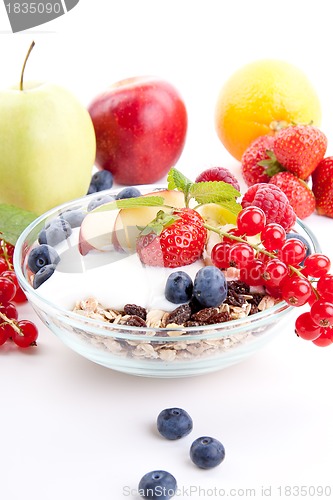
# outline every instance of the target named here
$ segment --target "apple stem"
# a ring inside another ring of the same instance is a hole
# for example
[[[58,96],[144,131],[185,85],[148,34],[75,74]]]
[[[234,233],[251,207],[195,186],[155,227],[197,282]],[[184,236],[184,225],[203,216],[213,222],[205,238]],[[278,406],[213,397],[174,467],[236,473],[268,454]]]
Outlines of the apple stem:
[[[23,91],[23,80],[25,68],[27,61],[32,50],[35,44],[35,43],[33,40],[30,46],[24,61],[23,67],[21,72],[20,87],[20,91]]]

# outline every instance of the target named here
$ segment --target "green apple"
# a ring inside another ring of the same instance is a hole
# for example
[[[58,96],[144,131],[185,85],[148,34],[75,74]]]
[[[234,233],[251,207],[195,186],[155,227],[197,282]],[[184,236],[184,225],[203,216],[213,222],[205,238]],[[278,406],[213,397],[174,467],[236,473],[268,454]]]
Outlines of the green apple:
[[[86,194],[89,185],[96,152],[96,143],[93,125],[88,111],[70,92],[56,85],[45,83],[23,83],[23,71],[20,86],[0,92],[0,203],[10,204],[40,214],[59,204]]]

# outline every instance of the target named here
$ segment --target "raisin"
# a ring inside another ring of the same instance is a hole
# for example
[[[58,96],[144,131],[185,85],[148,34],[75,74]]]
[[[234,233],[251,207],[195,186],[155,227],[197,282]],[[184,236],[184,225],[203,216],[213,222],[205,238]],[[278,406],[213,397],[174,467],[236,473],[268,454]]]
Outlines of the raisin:
[[[198,322],[200,321],[196,321],[188,320],[190,321],[186,321],[184,324],[185,327],[195,327],[202,326],[205,324],[203,323]]]
[[[243,295],[238,293],[232,289],[228,289],[228,294],[226,299],[225,302],[226,303],[230,305],[240,307],[245,304],[246,300]]]
[[[250,286],[247,284],[241,281],[231,281],[229,282],[228,283],[228,290],[232,291],[238,294],[243,294],[248,295],[250,290]]]
[[[124,310],[125,314],[130,315],[134,315],[139,317],[143,319],[144,320],[146,320],[147,313],[146,309],[140,306],[133,304],[127,304],[124,306]]]
[[[210,318],[217,314],[217,309],[212,307],[211,308],[207,308],[203,309],[198,312],[197,312],[191,316],[191,320],[197,321],[202,324],[206,323],[210,324]]]
[[[259,313],[259,310],[257,306],[258,305],[252,304],[251,303],[251,308],[249,314],[249,315],[256,314],[258,311]]]
[[[247,299],[248,302],[254,305],[258,306],[258,305],[261,301],[264,296],[263,294],[257,293],[251,293],[252,297],[251,299]]]
[[[140,317],[136,315],[132,315],[128,317],[124,323],[125,325],[129,326],[142,327],[146,327],[146,323],[145,320]]]
[[[226,322],[231,320],[230,314],[228,312],[224,311],[225,312],[221,312],[217,313],[210,318],[210,324],[213,324]]]
[[[189,305],[190,304],[183,304],[170,313],[167,319],[167,323],[173,323],[181,325],[183,324],[190,319],[191,315],[191,309]]]

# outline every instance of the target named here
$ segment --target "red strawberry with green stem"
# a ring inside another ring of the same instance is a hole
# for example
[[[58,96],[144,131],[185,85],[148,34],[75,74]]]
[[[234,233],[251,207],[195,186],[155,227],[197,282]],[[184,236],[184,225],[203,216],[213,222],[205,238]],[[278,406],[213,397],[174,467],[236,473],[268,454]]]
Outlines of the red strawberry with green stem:
[[[268,183],[271,177],[266,173],[267,163],[270,159],[270,153],[273,149],[275,138],[274,136],[267,135],[265,136],[261,136],[254,140],[244,153],[242,159],[242,163],[241,168],[243,177],[247,185],[251,186],[257,183]]]
[[[314,212],[316,204],[315,196],[304,180],[298,178],[290,172],[284,171],[273,176],[270,180],[270,184],[273,184],[279,187],[286,195],[297,216],[301,219],[306,218]]]
[[[136,246],[137,252],[142,263],[146,265],[173,268],[192,264],[202,256],[207,236],[207,231],[204,225],[204,221],[198,212],[189,208],[183,208],[181,209],[173,209],[172,213],[168,214],[162,211],[158,212],[157,217],[147,226],[142,230],[137,240]]]
[[[316,208],[319,215],[324,215],[329,217],[333,217],[333,155],[324,159],[320,162],[315,170],[312,175],[312,188],[314,195],[316,199]]]
[[[324,157],[327,147],[327,139],[324,133],[316,127],[309,125],[296,125],[281,129],[275,136],[273,150],[276,160],[280,166],[280,170],[287,170],[301,179],[306,180],[316,168],[319,163]]]

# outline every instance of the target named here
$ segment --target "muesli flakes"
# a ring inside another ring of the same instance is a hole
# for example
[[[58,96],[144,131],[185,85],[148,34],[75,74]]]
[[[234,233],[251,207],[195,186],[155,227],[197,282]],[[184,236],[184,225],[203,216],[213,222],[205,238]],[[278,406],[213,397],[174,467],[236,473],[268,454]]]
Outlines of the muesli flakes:
[[[199,329],[191,330],[183,330],[184,327],[197,327],[222,323],[237,319],[246,317],[273,306],[279,300],[259,292],[251,293],[249,286],[241,282],[229,282],[229,293],[225,302],[218,307],[200,309],[194,300],[188,304],[183,304],[177,307],[171,312],[160,310],[148,311],[140,306],[133,304],[127,304],[122,311],[105,308],[94,298],[79,301],[75,304],[74,311],[86,317],[100,320],[115,326],[119,324],[133,327],[133,339],[114,338],[110,336],[91,335],[78,328],[77,333],[83,339],[93,344],[98,348],[104,348],[112,354],[129,357],[159,360],[166,362],[194,359],[199,357],[212,355],[218,352],[223,352],[233,347],[244,343],[266,330],[245,333],[226,335],[218,339],[204,339],[199,341],[187,337],[200,335],[204,331]],[[134,334],[146,337],[148,341],[136,340]],[[173,337],[179,337],[184,336],[183,341],[177,340],[170,342]],[[157,332],[153,329],[162,328]],[[209,332],[214,335],[214,329]]]

